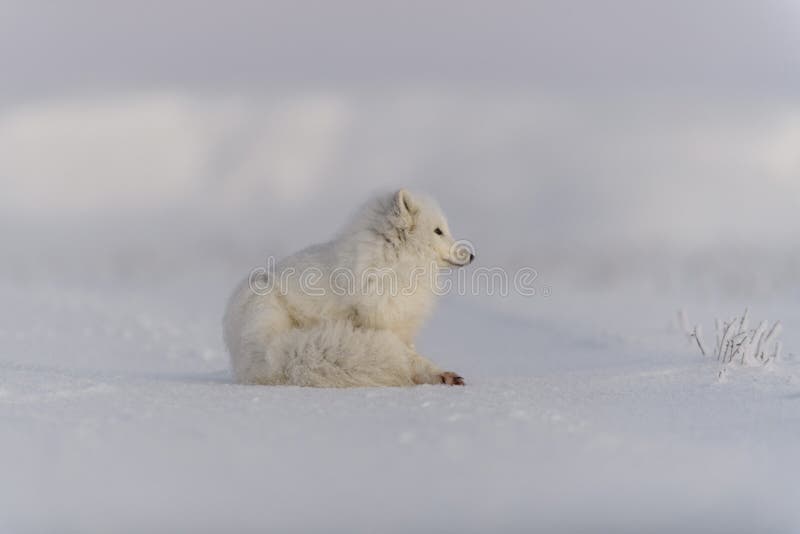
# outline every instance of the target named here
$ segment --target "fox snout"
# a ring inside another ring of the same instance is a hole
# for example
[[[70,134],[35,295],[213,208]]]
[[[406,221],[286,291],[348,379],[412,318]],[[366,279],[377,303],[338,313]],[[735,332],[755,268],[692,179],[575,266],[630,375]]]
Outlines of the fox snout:
[[[471,243],[467,241],[457,241],[451,249],[451,256],[452,260],[450,262],[458,266],[465,266],[470,264],[475,258],[475,250]]]

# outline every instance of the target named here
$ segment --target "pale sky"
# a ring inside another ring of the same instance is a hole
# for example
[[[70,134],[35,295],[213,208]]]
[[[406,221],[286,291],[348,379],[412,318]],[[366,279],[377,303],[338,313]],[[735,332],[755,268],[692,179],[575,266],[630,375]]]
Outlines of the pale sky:
[[[341,1],[233,2],[229,1],[45,2],[25,0],[0,4],[0,212],[33,220],[101,220],[109,213],[137,218],[150,209],[193,214],[195,224],[229,229],[227,240],[256,220],[264,242],[279,248],[278,231],[288,224],[310,242],[329,237],[330,228],[374,190],[404,186],[434,193],[445,205],[461,235],[475,238],[490,257],[537,256],[539,248],[647,244],[665,241],[685,247],[730,240],[797,242],[800,188],[800,2],[776,0],[613,1]],[[330,222],[320,225],[306,217],[307,212]]]
[[[170,87],[225,90],[280,85],[329,86],[333,85],[484,84],[593,91],[648,90],[667,91],[701,90],[792,93],[800,90],[800,3],[788,0],[730,0],[652,1],[647,0],[478,2],[467,0],[381,2],[369,1],[316,1],[210,2],[193,0],[118,2],[91,1],[45,2],[24,0],[3,2],[0,15],[0,95],[13,99],[85,91]]]

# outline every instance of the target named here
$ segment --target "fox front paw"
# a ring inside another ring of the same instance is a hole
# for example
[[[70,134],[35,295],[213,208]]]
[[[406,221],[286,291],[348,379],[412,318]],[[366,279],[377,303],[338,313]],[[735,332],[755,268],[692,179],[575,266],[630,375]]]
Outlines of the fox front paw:
[[[445,372],[439,375],[442,384],[449,385],[465,385],[465,382],[463,378],[455,373],[451,372]]]

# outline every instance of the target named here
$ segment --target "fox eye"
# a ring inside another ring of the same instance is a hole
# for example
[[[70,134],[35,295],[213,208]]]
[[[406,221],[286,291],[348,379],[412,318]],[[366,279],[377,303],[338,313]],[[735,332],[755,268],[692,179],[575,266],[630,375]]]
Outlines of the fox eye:
[[[443,232],[439,227],[435,228],[434,233],[441,236],[442,234],[443,236]]]

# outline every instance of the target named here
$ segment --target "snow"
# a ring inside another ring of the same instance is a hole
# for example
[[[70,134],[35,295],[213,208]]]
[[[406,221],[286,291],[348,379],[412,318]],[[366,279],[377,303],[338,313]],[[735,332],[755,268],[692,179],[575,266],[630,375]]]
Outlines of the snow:
[[[219,531],[327,531],[762,532],[798,530],[800,418],[800,315],[796,278],[796,159],[785,147],[797,139],[796,103],[778,103],[740,114],[735,103],[706,102],[704,118],[684,125],[696,104],[625,101],[615,105],[648,113],[609,128],[606,103],[509,95],[365,94],[250,99],[138,94],[90,104],[77,99],[0,112],[0,178],[2,185],[0,295],[0,532]],[[221,340],[220,319],[227,293],[250,267],[325,237],[375,188],[392,185],[410,176],[410,184],[437,194],[457,236],[473,238],[478,266],[536,267],[536,296],[447,295],[417,342],[418,350],[467,379],[465,388],[321,390],[233,385]],[[740,314],[747,306],[754,320],[782,321],[783,354],[768,366],[722,366],[690,343],[676,316],[680,308],[709,333],[714,320]],[[747,199],[747,209],[729,209],[736,193]],[[99,146],[123,151],[93,157]],[[114,136],[131,144],[131,153],[120,148]]]
[[[219,335],[220,306],[229,281],[224,273],[211,271],[202,280],[166,291],[144,285],[110,291],[53,284],[2,285],[4,307],[0,380],[2,527],[8,532],[143,530],[279,530],[404,531],[418,529],[479,532],[492,527],[554,531],[786,531],[798,526],[796,481],[800,390],[796,364],[789,358],[766,369],[731,366],[726,383],[717,379],[719,364],[699,356],[671,320],[668,302],[636,320],[599,314],[606,295],[580,299],[586,310],[577,313],[568,296],[502,298],[447,296],[417,346],[440,363],[465,375],[469,385],[463,388],[320,390],[231,384]],[[631,295],[617,298],[635,307],[644,304]]]

